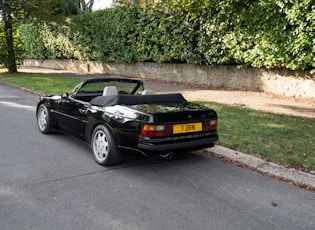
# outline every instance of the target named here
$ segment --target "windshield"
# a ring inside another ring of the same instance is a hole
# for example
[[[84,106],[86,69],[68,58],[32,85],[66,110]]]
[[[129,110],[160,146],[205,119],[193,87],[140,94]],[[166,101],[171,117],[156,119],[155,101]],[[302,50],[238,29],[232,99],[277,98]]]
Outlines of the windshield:
[[[74,97],[77,93],[79,89],[80,89],[84,82],[82,82],[79,84],[74,88],[70,91],[69,96]]]
[[[92,82],[84,85],[79,89],[78,93],[100,93],[102,94],[105,87],[108,86],[114,86],[116,87],[118,92],[122,92],[130,94],[134,94],[137,92],[133,92],[136,87],[138,84],[137,83],[129,82],[122,82],[112,81],[108,81],[106,82]]]
[[[135,80],[115,78],[97,78],[95,79],[91,79],[84,82],[83,82],[74,88],[69,94],[69,96],[75,99],[86,101],[90,101],[92,98],[103,95],[103,91],[105,87],[110,86],[115,86],[119,94],[140,94],[143,90],[143,84],[141,81]]]

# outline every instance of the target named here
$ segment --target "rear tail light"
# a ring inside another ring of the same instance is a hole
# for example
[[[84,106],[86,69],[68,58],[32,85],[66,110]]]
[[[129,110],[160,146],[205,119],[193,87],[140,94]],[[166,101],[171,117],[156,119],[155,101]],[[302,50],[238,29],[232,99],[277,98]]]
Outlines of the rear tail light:
[[[147,137],[161,137],[173,135],[173,126],[172,124],[164,125],[154,125],[150,124],[152,125],[144,125],[140,133],[140,136]],[[216,119],[212,120],[209,120],[203,121],[203,130],[201,131],[213,131],[217,130],[217,128],[218,120]]]
[[[149,137],[158,137],[167,136],[172,134],[172,125],[144,125],[140,133],[140,136]]]
[[[203,122],[203,131],[212,131],[217,130],[218,121],[217,119],[215,120],[207,120]]]

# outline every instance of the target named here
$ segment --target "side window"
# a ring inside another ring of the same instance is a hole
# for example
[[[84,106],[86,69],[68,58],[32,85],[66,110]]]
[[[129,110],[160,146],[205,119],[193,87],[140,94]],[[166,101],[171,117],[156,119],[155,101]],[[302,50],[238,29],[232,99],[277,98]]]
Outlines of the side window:
[[[87,102],[91,101],[94,97],[99,96],[101,96],[103,93],[103,84],[99,82],[89,82],[91,83],[83,84],[82,84],[74,90],[73,89],[73,94],[69,95],[70,96],[74,99]]]
[[[81,87],[79,91],[78,92],[79,94],[94,93],[102,93],[104,88],[104,84],[102,84],[98,82],[94,82],[87,84]]]

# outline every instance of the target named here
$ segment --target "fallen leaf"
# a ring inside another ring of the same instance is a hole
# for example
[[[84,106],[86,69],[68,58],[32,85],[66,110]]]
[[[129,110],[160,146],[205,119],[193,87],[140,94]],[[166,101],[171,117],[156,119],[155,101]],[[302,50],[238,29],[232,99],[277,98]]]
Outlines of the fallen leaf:
[[[277,206],[277,203],[273,202],[270,204],[275,207]]]

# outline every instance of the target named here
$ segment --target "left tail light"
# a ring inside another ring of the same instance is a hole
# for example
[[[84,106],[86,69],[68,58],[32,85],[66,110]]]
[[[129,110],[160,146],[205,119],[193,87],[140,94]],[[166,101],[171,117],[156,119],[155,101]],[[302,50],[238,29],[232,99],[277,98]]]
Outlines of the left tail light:
[[[144,125],[140,133],[140,136],[147,137],[159,137],[168,136],[172,134],[172,125]]]

